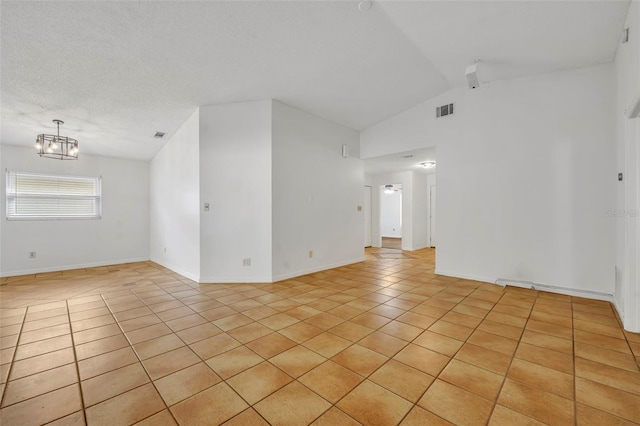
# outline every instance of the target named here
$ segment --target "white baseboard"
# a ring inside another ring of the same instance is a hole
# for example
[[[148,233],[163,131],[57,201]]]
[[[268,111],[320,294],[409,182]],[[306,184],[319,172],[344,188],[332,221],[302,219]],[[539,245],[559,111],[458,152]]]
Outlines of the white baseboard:
[[[271,277],[226,277],[201,277],[198,282],[201,284],[227,284],[248,283],[257,284],[261,283],[265,283],[269,284],[273,282]]]
[[[617,308],[612,294],[591,291],[589,290],[573,289],[564,287],[525,281],[485,277],[440,270],[436,268],[435,273],[441,275],[484,282],[504,287],[508,285],[516,287],[533,289],[537,290],[566,295],[606,301],[610,302]]]
[[[156,263],[181,275],[196,282],[199,282],[199,275],[197,275],[177,267],[169,263],[163,261],[159,259],[152,257],[150,260],[155,263]]]
[[[340,267],[356,263],[362,262],[365,260],[365,256],[364,256],[346,261],[325,265],[315,267],[279,275],[273,277],[273,282],[275,282],[293,278],[300,276],[322,271]]]
[[[78,269],[97,267],[107,266],[128,263],[132,263],[148,261],[151,260],[147,257],[142,258],[134,258],[113,260],[97,262],[93,262],[70,265],[60,265],[41,268],[35,268],[13,271],[2,271],[0,277],[10,277],[15,276],[36,274],[40,273],[55,272]]]
[[[459,273],[448,271],[443,270],[436,267],[435,272],[436,275],[440,275],[458,278],[471,280],[483,282],[493,284],[495,284],[495,279],[492,278],[468,274]]]

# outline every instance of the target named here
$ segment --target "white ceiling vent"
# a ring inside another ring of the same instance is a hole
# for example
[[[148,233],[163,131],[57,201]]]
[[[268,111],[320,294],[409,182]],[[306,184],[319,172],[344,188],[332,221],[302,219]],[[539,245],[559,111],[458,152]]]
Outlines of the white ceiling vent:
[[[164,137],[165,135],[165,133],[164,132],[156,131],[156,132],[154,136],[154,137],[159,139]]]
[[[436,108],[436,118],[452,115],[454,111],[453,107],[455,107],[453,103],[445,105],[441,106],[440,106]]]

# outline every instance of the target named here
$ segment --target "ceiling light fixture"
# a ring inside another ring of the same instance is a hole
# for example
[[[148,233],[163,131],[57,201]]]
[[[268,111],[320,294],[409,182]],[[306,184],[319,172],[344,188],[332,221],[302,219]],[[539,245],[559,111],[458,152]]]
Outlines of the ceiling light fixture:
[[[386,185],[385,186],[384,193],[388,194],[392,194],[394,191],[394,186],[390,184]]]
[[[429,169],[433,168],[436,166],[436,162],[434,161],[428,161],[426,162],[420,163],[420,166],[424,168]]]
[[[57,135],[41,134],[37,136],[35,147],[39,156],[49,158],[63,160],[77,160],[79,151],[77,140],[64,136],[60,136],[59,131],[59,125],[65,123],[62,121],[56,119],[52,121],[57,124]]]

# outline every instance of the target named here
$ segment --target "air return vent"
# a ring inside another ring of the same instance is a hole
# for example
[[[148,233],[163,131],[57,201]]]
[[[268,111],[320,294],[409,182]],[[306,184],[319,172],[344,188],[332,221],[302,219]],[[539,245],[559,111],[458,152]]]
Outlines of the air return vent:
[[[164,132],[156,131],[155,135],[153,136],[156,138],[162,138],[166,135],[165,134]]]
[[[437,118],[446,116],[451,115],[452,115],[454,111],[453,107],[454,107],[453,103],[450,104],[441,106],[440,106],[436,108],[436,116]]]

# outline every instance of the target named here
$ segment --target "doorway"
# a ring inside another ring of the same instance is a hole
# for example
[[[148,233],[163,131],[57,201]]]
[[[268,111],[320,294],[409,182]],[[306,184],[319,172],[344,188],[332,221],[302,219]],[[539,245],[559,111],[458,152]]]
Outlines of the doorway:
[[[402,246],[402,184],[386,184],[380,186],[380,225],[381,247],[383,248],[400,250]]]

